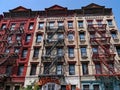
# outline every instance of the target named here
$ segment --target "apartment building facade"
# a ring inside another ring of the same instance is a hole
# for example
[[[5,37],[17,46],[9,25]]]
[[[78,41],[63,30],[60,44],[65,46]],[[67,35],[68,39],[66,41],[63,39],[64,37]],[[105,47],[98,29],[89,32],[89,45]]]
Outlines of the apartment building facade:
[[[4,12],[4,14],[0,22],[0,28],[1,26],[0,33],[0,68],[0,90],[19,90],[20,87],[24,85],[25,78],[26,74],[27,66],[28,64],[30,51],[32,43],[32,39],[35,26],[36,21],[35,17],[37,12],[34,12],[30,10],[32,9],[28,9],[21,6],[18,7],[14,9],[8,11],[10,12]]]
[[[26,22],[24,29],[24,33],[18,35],[23,35],[21,46],[19,47],[21,50],[18,56],[15,52],[17,58],[17,62],[15,64],[16,70],[16,74],[19,70],[20,73],[24,72],[18,76],[14,74],[14,76],[10,78],[17,81],[11,81],[4,83],[4,88],[9,88],[12,82],[12,86],[16,87],[17,89],[13,88],[13,90],[18,90],[22,86],[26,87],[30,85],[37,84],[40,90],[120,90],[120,66],[119,68],[120,62],[120,34],[111,8],[106,8],[105,6],[101,6],[93,3],[81,8],[82,9],[77,9],[71,10],[65,7],[59,6],[60,5],[55,5],[40,11],[32,11],[23,7],[19,7],[12,10],[8,12],[13,14],[4,13],[5,17],[1,20],[1,29],[5,27],[5,28],[5,30],[1,30],[1,37],[7,35],[3,32],[8,30],[6,28],[10,28],[11,23],[9,22],[19,23],[18,28],[21,22]],[[4,47],[6,42],[1,40],[1,47]],[[21,55],[27,55],[26,58],[22,59]],[[14,18],[11,18],[10,14],[14,16]],[[1,50],[2,54],[6,50]],[[20,69],[19,65],[23,65]],[[13,47],[8,47],[12,50]],[[12,39],[13,42],[16,39]],[[6,46],[5,49],[9,49]],[[11,34],[16,36],[16,34]],[[1,61],[3,58],[1,56]],[[12,65],[11,63],[7,65]],[[8,25],[6,27],[4,25]],[[28,41],[26,44],[26,40]],[[1,64],[1,66],[3,65],[5,64]],[[6,89],[9,90],[11,89]]]

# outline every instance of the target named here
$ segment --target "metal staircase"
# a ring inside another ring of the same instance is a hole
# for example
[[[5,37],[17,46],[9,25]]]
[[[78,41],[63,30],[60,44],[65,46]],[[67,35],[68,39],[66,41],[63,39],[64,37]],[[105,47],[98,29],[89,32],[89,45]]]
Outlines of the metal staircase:
[[[57,53],[57,49],[58,47],[62,47],[64,49],[65,44],[64,39],[65,38],[58,38],[56,35],[59,33],[65,34],[65,32],[64,27],[56,27],[54,28],[46,27],[45,37],[46,37],[44,41],[44,49],[42,53],[42,58],[41,58],[42,60],[41,61],[43,64],[44,67],[46,63],[47,65],[47,67],[45,68],[43,68],[43,72],[40,72],[39,77],[43,77],[48,76],[54,78],[58,78],[58,77],[63,75],[61,74],[62,75],[57,75],[56,70],[56,68],[59,63],[63,63],[64,61],[64,55],[62,51],[62,55],[58,55]],[[50,36],[46,36],[49,34],[50,34]],[[48,48],[49,48],[49,50],[45,49]]]
[[[112,73],[106,73],[108,72],[104,73],[100,74],[101,75],[95,74],[95,76],[113,76],[117,77],[115,76],[120,75],[120,73],[116,72],[114,66],[112,67],[108,64],[110,63],[114,64],[115,60],[116,62],[115,57],[115,55],[113,51],[112,51],[110,47],[111,43],[110,42],[110,38],[108,34],[107,33],[106,26],[105,24],[101,24],[99,28],[99,25],[95,24],[92,25],[88,25],[88,30],[90,33],[94,33],[96,35],[94,36],[96,37],[90,38],[90,42],[92,48],[93,47],[96,45],[99,47],[98,51],[97,55],[96,53],[93,53],[92,58],[95,63],[98,62],[99,62],[107,68],[107,70],[111,72]],[[100,50],[99,49],[102,49],[103,52],[101,53],[99,53]],[[103,69],[105,68],[101,67],[103,71]]]

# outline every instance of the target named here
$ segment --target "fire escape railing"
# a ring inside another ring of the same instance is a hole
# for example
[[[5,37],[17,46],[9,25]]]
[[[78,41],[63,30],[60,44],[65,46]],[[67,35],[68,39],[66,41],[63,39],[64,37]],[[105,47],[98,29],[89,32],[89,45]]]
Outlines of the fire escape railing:
[[[61,75],[57,75],[56,70],[55,72],[56,65],[57,67],[58,62],[64,62],[64,54],[63,53],[60,55],[57,54],[57,52],[56,48],[59,47],[64,47],[65,45],[64,38],[53,38],[57,33],[61,33],[64,34],[65,32],[64,28],[65,29],[62,25],[61,27],[56,27],[58,28],[54,27],[56,28],[52,27],[54,28],[46,27],[46,34],[50,33],[51,35],[44,40],[44,48],[46,48],[48,47],[49,49],[46,53],[45,49],[43,51],[42,58],[41,58],[43,63],[46,64],[44,63],[49,63],[49,64],[46,69],[45,67],[42,74],[42,72],[40,72],[39,77],[44,76],[62,76],[62,73]],[[56,53],[52,55],[53,50],[55,52]]]
[[[16,40],[15,36],[16,38],[16,35],[19,35],[17,34],[21,35],[22,38],[24,34],[24,29],[20,27],[16,28],[16,29],[11,31],[9,28],[5,28],[5,30],[1,31],[0,34],[2,34],[0,38],[0,43],[1,41],[0,45],[0,68],[1,73],[0,71],[0,76],[3,75],[1,76],[5,75],[3,76],[8,76],[8,72],[7,74],[6,71],[3,72],[4,69],[5,71],[7,66],[7,65],[11,65],[12,67],[16,64],[16,60],[19,58],[19,54],[14,51],[15,47],[17,46],[18,48],[18,44],[21,44],[22,46],[22,42],[23,41],[19,40],[20,41]],[[8,40],[8,37],[11,37],[15,39]],[[5,52],[6,49],[9,49],[9,52]],[[5,68],[1,68],[1,67],[3,67]],[[1,69],[3,69],[2,71]]]
[[[110,76],[108,75],[118,75],[115,70],[113,65],[113,67],[112,68],[109,64],[111,61],[114,65],[115,57],[114,51],[113,53],[112,50],[110,52],[110,44],[111,46],[110,42],[110,38],[106,31],[107,31],[106,28],[106,24],[99,24],[101,25],[95,24],[91,24],[93,25],[88,25],[88,29],[89,33],[93,33],[95,34],[94,37],[90,38],[90,43],[92,47],[97,46],[99,47],[97,48],[99,48],[97,53],[93,53],[92,56],[92,58],[94,62],[98,62],[98,61],[106,67],[108,71],[112,72],[110,73],[108,73],[104,74],[106,73],[101,73],[102,76],[106,75]],[[102,53],[100,53],[99,49],[102,49]],[[97,76],[99,76],[99,74],[94,74]],[[101,67],[102,69],[104,68],[102,67]]]

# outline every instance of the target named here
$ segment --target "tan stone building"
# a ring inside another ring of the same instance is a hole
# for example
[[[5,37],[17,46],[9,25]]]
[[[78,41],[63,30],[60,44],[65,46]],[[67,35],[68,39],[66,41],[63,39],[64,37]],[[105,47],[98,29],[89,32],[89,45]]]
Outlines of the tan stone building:
[[[30,56],[28,64],[28,67],[24,86],[30,85],[34,82],[37,82],[40,87],[40,90],[120,90],[120,82],[119,78],[120,74],[119,62],[120,58],[120,37],[117,25],[116,24],[113,13],[111,8],[106,8],[102,6],[92,3],[92,4],[86,6],[79,9],[69,10],[65,7],[60,7],[62,6],[55,5],[42,11],[40,11],[39,10],[36,24],[36,28],[34,34]]]

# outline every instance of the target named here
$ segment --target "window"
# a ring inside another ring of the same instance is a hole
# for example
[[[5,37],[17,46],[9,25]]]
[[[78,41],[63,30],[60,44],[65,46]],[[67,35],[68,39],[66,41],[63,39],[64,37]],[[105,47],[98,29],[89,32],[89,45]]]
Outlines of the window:
[[[98,47],[94,47],[92,48],[93,54],[98,54]]]
[[[63,33],[58,33],[57,36],[58,39],[63,39],[64,37]]]
[[[44,22],[39,22],[38,30],[39,29],[43,29],[44,27]]]
[[[88,75],[88,63],[86,62],[87,63],[82,63],[82,67],[83,75]]]
[[[80,48],[81,52],[81,56],[82,58],[87,57],[87,49],[86,51],[87,48],[86,47],[82,47]]]
[[[102,24],[102,20],[97,20],[97,24],[100,25]]]
[[[71,90],[76,90],[76,85],[71,85]]]
[[[15,30],[15,28],[16,24],[14,23],[12,24],[11,25],[10,30]]]
[[[27,49],[23,49],[22,54],[22,58],[26,58],[27,56],[27,52],[28,50]]]
[[[36,43],[38,43],[42,41],[42,35],[41,34],[37,34],[36,39]]]
[[[58,48],[57,51],[57,55],[59,56],[63,56],[63,48]]]
[[[119,56],[120,56],[120,47],[118,46],[116,46],[116,49]]]
[[[114,63],[108,63],[108,64],[111,70],[112,69],[114,72]],[[109,72],[111,75],[113,73],[110,69]]]
[[[78,27],[81,28],[83,27],[83,21],[78,21]]]
[[[31,34],[27,34],[26,36],[26,40],[24,41],[29,42],[30,42],[31,38]]]
[[[74,47],[68,47],[68,53],[69,57],[74,57]]]
[[[39,49],[41,48],[36,47],[38,48],[34,48],[34,52],[33,57],[37,57],[38,59],[39,53]]]
[[[12,42],[12,36],[8,36],[8,38],[7,39],[9,44],[13,43]]]
[[[80,41],[85,41],[85,33],[84,32],[80,32],[79,35]]]
[[[93,23],[93,21],[91,20],[89,20],[87,21],[88,25],[92,25]]]
[[[56,69],[57,75],[61,75],[62,73],[62,65],[60,64],[58,64]]]
[[[36,75],[37,64],[31,64],[30,76],[31,75]]]
[[[20,76],[23,74],[24,66],[25,65],[19,65],[17,75]]]
[[[3,31],[6,27],[6,24],[2,24],[1,28]]]
[[[20,29],[24,29],[24,24],[26,23],[20,23]]]
[[[6,48],[5,51],[5,53],[9,53],[10,51],[10,49]]]
[[[17,35],[16,38],[16,40],[19,40],[17,41],[21,40],[21,36],[19,35]]]
[[[19,53],[20,48],[19,50],[19,48],[15,48],[14,51],[15,53]]]
[[[73,41],[74,39],[74,34],[72,33],[68,33],[68,41]]]
[[[95,34],[94,33],[90,33],[90,38],[95,38]]]
[[[49,26],[51,30],[52,29],[54,28],[54,22],[49,22]]]
[[[50,63],[45,63],[44,66],[44,74],[49,74],[49,67]]]
[[[108,26],[112,26],[113,25],[112,20],[107,20]]]
[[[6,68],[6,73],[8,76],[11,75],[12,71],[12,66],[10,65],[9,64]]]
[[[29,26],[29,30],[32,30],[33,29],[34,23],[30,23]]]
[[[48,84],[48,90],[55,90],[55,84]]]
[[[100,90],[99,87],[99,85],[97,84],[95,85],[93,85],[93,90]]]
[[[64,26],[63,21],[58,21],[58,27],[63,27]]]
[[[83,85],[83,90],[90,90],[89,87],[89,85]]]
[[[75,75],[75,64],[69,64],[69,75]]]
[[[73,21],[68,21],[68,29],[73,28]]]
[[[111,32],[112,38],[115,39],[117,38],[117,33],[115,32]]]
[[[66,86],[65,85],[61,85],[61,90],[66,90]]]
[[[20,86],[15,86],[15,90],[20,90]]]
[[[5,88],[5,90],[11,90],[9,85],[8,84]]]
[[[101,74],[102,72],[101,64],[99,63],[95,63],[96,74]]]

